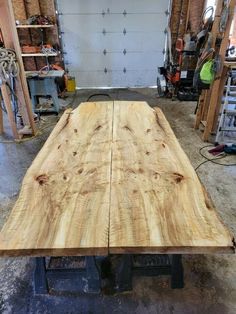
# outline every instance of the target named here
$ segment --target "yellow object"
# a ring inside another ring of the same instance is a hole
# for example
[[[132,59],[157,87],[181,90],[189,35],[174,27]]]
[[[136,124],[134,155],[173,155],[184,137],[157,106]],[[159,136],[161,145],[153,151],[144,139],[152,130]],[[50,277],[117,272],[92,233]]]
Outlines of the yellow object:
[[[69,76],[67,81],[67,85],[66,88],[68,92],[75,92],[76,90],[76,86],[75,77]]]

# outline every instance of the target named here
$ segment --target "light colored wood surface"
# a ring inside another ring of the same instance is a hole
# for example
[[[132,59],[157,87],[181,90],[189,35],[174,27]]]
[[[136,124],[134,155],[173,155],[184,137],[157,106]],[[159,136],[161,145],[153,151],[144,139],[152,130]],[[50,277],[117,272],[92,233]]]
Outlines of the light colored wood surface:
[[[230,61],[232,62],[228,61],[225,61],[224,63],[224,67],[225,66],[232,68],[236,68],[236,61]]]
[[[0,255],[89,255],[93,254],[104,255],[108,253],[109,200],[110,194],[110,177],[112,122],[112,103],[101,103],[97,105],[93,103],[81,104],[74,112],[66,111],[29,169],[23,181],[19,198],[0,234]]]
[[[84,103],[73,111],[66,111],[26,174],[18,200],[0,234],[0,255],[10,256],[25,255],[38,256],[51,255],[105,255],[109,253],[223,253],[233,253],[233,244],[231,235],[218,218],[214,208],[184,152],[181,148],[169,125],[160,109],[153,110],[144,102],[103,102],[99,103]]]
[[[178,253],[188,252],[193,253],[230,252],[233,246],[232,237],[228,231],[220,221],[212,204],[204,190],[197,176],[186,155],[181,148],[165,117],[160,109],[153,110],[145,103],[132,103],[116,102],[114,107],[113,146],[113,151],[111,185],[111,196],[109,246],[110,253],[126,253],[130,252],[139,253],[163,253],[167,252]]]

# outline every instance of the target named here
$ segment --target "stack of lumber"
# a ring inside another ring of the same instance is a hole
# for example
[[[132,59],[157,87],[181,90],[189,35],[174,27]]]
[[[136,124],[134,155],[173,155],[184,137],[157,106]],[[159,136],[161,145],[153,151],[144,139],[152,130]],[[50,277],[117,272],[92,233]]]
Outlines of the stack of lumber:
[[[153,110],[145,102],[116,102],[83,103],[75,110],[67,110],[64,114],[27,172],[22,184],[20,195],[9,217],[0,234],[0,255],[8,256],[31,255],[29,256],[104,255],[111,253],[234,253],[234,245],[232,236],[220,220],[213,205],[160,109]]]

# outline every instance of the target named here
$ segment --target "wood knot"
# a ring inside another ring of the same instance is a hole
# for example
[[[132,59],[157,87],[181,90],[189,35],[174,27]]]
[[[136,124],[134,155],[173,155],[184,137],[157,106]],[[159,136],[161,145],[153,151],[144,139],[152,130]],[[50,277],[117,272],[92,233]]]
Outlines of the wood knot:
[[[36,181],[40,184],[38,185],[42,185],[41,186],[47,183],[49,179],[49,177],[45,174],[41,174],[43,175],[38,175],[40,176],[36,177]]]
[[[73,156],[76,156],[77,154],[77,152],[73,152]]]
[[[150,152],[148,151],[147,150],[146,155],[150,155]]]
[[[138,171],[140,171],[138,172],[142,174],[143,172],[144,174],[144,170],[141,168],[140,167]]]
[[[67,177],[64,173],[63,176],[63,180],[67,180]]]
[[[178,183],[180,183],[184,178],[184,176],[178,173],[173,173],[175,182]]]
[[[133,190],[133,192],[135,195],[138,191],[139,190]]]
[[[101,125],[97,126],[94,130],[95,131],[97,131],[101,129],[103,127]]]
[[[125,170],[130,173],[134,173],[135,175],[135,171],[132,169],[129,168]]]
[[[57,149],[58,147],[58,151],[59,150],[61,146],[61,145],[62,144],[58,145]]]
[[[78,170],[78,174],[82,174],[83,170],[83,168],[82,168]]]
[[[154,178],[157,179],[158,179],[158,178],[160,175],[158,172],[154,171],[153,174]]]
[[[132,129],[128,126],[126,124],[123,128],[131,132],[132,132]]]
[[[151,132],[151,129],[147,129],[146,131],[147,133]]]
[[[163,143],[162,144],[162,145],[165,149],[166,145]]]
[[[76,129],[74,129],[74,133],[78,133],[78,130]]]
[[[80,194],[82,195],[86,195],[90,192],[86,190],[85,191],[81,191]]]

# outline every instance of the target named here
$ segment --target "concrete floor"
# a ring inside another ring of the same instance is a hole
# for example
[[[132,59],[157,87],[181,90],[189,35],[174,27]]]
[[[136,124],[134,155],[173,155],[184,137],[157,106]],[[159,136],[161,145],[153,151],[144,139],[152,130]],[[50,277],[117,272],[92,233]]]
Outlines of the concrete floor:
[[[114,296],[104,295],[69,295],[65,294],[44,296],[34,296],[32,292],[32,275],[34,266],[32,258],[0,258],[0,313],[15,313],[19,314],[34,313],[115,313],[169,313],[173,314],[194,313],[212,313],[217,314],[236,313],[236,257],[232,255],[184,255],[183,261],[185,276],[185,288],[181,290],[171,290],[169,286],[169,279],[165,277],[149,278],[135,278],[133,292]],[[27,169],[47,138],[58,117],[52,116],[44,116],[41,122],[42,135],[30,141],[19,144],[9,143],[0,144],[0,227],[4,223],[17,197],[22,179]],[[183,148],[189,157],[194,167],[204,160],[198,153],[199,148],[206,145],[200,138],[200,131],[196,132],[193,128],[195,103],[174,101],[156,98],[155,90],[141,89],[137,90],[130,90],[108,91],[113,99],[124,100],[145,100],[152,106],[158,106],[162,108]],[[198,173],[210,194],[224,222],[236,236],[236,195],[235,191],[236,181],[236,167],[223,167],[210,163],[206,163],[199,168]],[[75,108],[81,101],[85,101],[89,95],[96,91],[79,91],[72,104]],[[7,126],[7,136],[0,137],[0,141],[8,139],[11,132]],[[235,157],[231,157],[227,162],[236,162]],[[107,97],[98,97],[93,100],[105,100]]]

